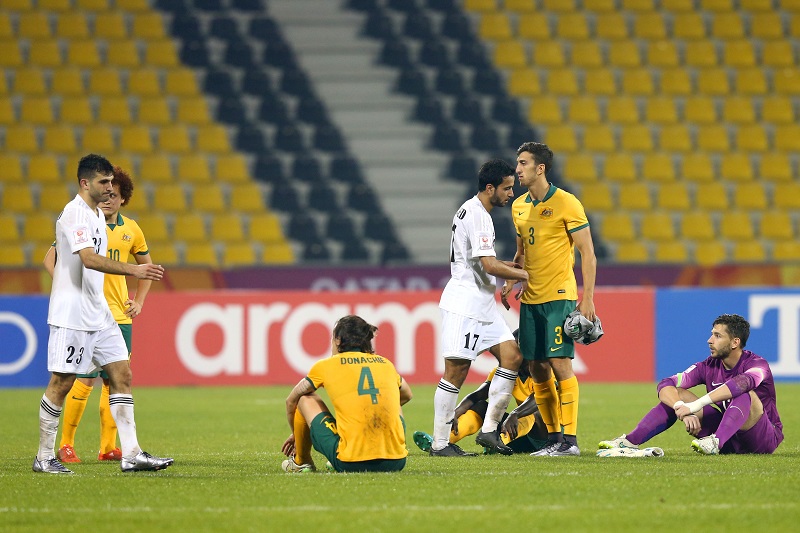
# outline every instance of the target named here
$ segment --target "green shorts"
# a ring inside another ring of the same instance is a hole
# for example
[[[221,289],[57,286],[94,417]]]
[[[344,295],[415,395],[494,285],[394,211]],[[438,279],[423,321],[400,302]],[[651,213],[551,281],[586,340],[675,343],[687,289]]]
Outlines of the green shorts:
[[[406,458],[398,459],[378,459],[365,461],[349,462],[339,461],[337,454],[340,437],[336,431],[336,419],[328,412],[322,412],[316,416],[310,425],[311,440],[314,448],[325,456],[337,472],[390,472],[402,470],[406,463]],[[405,429],[405,421],[402,425]]]
[[[551,358],[574,357],[574,340],[563,333],[563,324],[567,317],[576,307],[576,301],[570,300],[558,300],[539,304],[521,304],[520,310],[519,347],[525,360],[546,361]]]
[[[131,354],[132,340],[132,324],[118,324],[126,344],[129,354],[129,359]],[[82,378],[95,378],[100,377],[103,379],[108,379],[108,375],[104,370],[100,370],[89,374],[80,374],[75,377]]]

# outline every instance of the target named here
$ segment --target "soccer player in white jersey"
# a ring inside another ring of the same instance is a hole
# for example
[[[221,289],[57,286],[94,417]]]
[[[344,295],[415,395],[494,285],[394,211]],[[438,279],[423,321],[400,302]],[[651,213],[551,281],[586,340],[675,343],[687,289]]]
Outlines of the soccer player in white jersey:
[[[473,455],[448,442],[459,391],[464,382],[471,364],[481,352],[487,350],[500,362],[490,385],[487,411],[476,439],[477,444],[506,455],[511,455],[514,451],[504,444],[499,435],[498,426],[510,400],[522,357],[512,333],[497,308],[495,297],[496,276],[528,285],[528,273],[511,263],[498,260],[494,249],[495,233],[490,211],[495,207],[503,207],[512,199],[515,169],[504,161],[495,159],[482,164],[478,174],[478,193],[460,207],[453,219],[450,253],[451,277],[442,293],[440,304],[442,318],[441,335],[445,369],[434,396],[434,425],[433,440],[429,453],[435,456],[460,456]]]
[[[131,389],[131,371],[128,362],[128,351],[121,332],[112,315],[103,293],[104,273],[132,275],[140,279],[157,281],[163,277],[164,268],[151,263],[133,264],[123,263],[107,258],[107,238],[104,215],[97,205],[108,200],[112,190],[113,168],[110,162],[102,156],[91,154],[80,159],[77,173],[79,191],[75,198],[65,206],[56,223],[56,249],[58,257],[54,272],[48,314],[50,333],[48,345],[48,369],[51,373],[51,379],[41,400],[39,414],[40,434],[39,449],[33,464],[33,472],[60,474],[73,473],[57,460],[54,449],[63,404],[77,374],[86,374],[99,367],[107,372],[110,383],[110,409],[118,428],[122,451],[121,468],[123,472],[142,470],[161,470],[173,464],[173,459],[155,457],[141,450],[137,438]]]

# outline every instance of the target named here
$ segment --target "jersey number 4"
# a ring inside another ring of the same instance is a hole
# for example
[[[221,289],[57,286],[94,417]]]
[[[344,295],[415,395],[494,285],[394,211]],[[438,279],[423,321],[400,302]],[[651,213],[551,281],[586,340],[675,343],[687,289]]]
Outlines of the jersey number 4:
[[[375,387],[373,377],[369,367],[362,367],[359,379],[358,388],[358,395],[370,395],[372,404],[377,404],[378,402],[379,389]]]

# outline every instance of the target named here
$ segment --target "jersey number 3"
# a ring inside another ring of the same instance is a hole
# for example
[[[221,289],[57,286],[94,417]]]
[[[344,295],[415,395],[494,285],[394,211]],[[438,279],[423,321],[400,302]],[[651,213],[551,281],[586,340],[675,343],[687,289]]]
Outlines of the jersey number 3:
[[[358,395],[369,395],[371,398],[371,404],[378,404],[378,394],[380,393],[379,389],[375,387],[373,377],[369,367],[362,367],[359,378],[358,389]]]

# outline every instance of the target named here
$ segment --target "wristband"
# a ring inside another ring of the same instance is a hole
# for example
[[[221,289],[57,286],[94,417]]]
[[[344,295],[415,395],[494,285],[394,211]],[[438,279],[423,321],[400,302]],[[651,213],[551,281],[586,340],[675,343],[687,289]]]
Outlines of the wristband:
[[[711,399],[709,394],[707,394],[696,400],[684,405],[689,408],[691,413],[696,413],[701,410],[704,406],[709,405],[713,403]]]
[[[683,401],[679,400],[673,405],[673,409],[676,410],[680,407],[686,404]]]

